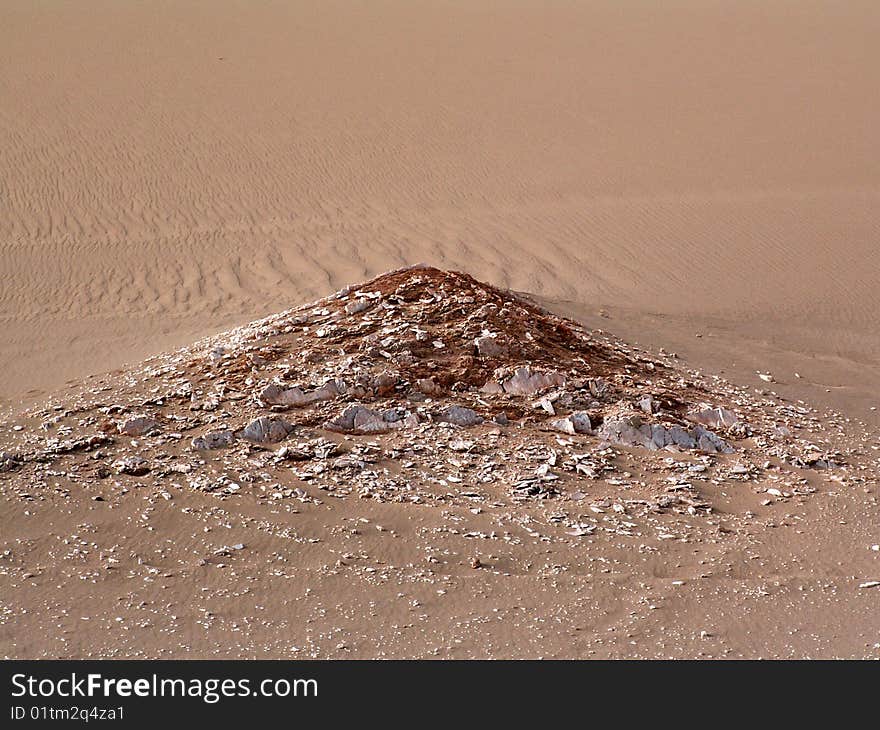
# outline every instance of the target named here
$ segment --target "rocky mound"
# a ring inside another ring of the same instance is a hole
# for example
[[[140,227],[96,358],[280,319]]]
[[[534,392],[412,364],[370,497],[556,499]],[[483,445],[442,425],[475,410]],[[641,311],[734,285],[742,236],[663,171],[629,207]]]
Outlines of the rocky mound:
[[[686,369],[674,354],[650,354],[545,311],[526,299],[459,274],[417,267],[394,272],[123,371],[87,379],[35,408],[0,419],[0,605],[8,655],[19,657],[413,657],[755,655],[750,631],[741,645],[715,619],[723,615],[768,624],[828,597],[848,595],[871,632],[852,635],[856,643],[876,634],[869,594],[878,584],[869,559],[878,549],[870,510],[876,509],[877,445],[861,423]],[[837,588],[826,590],[845,562],[853,567]],[[834,603],[825,615],[851,617]],[[772,655],[793,656],[787,642]]]
[[[428,500],[431,484],[466,494],[480,483],[504,484],[517,499],[584,491],[582,482],[628,472],[626,465],[672,473],[671,488],[649,502],[656,508],[677,504],[707,506],[687,477],[712,472],[719,478],[747,479],[776,466],[830,468],[846,458],[796,434],[813,423],[810,411],[681,369],[673,355],[652,356],[550,313],[523,298],[476,281],[468,275],[419,266],[386,274],[366,283],[151,360],[138,369],[103,378],[47,406],[23,414],[3,434],[0,470],[25,490],[46,488],[50,474],[81,484],[113,478],[124,489],[127,483],[158,485],[170,499],[172,486],[228,495],[246,489],[263,498],[304,497],[307,484],[342,496],[351,492],[388,500]],[[778,497],[796,493],[800,478],[793,472]]]

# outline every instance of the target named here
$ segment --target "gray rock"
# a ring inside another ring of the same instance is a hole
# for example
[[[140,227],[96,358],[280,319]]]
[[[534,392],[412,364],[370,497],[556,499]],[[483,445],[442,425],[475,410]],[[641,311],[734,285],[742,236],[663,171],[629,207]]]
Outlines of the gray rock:
[[[597,430],[597,435],[611,442],[625,445],[640,446],[653,450],[661,449],[672,446],[684,449],[698,449],[711,453],[731,453],[735,450],[729,444],[712,432],[698,425],[689,430],[677,425],[667,427],[661,424],[647,424],[642,422],[640,416],[626,416],[621,418],[606,420]]]
[[[150,470],[150,465],[146,459],[138,455],[134,455],[117,460],[113,465],[117,473],[138,476],[147,474]]]
[[[515,370],[513,374],[500,380],[490,381],[483,386],[483,393],[497,393],[502,392],[513,395],[531,395],[552,387],[560,387],[565,385],[565,379],[563,375],[555,371],[543,372],[534,372],[528,367],[520,367]]]
[[[119,432],[134,437],[139,437],[150,433],[159,430],[162,425],[155,419],[148,416],[138,416],[126,420],[117,426]]]
[[[735,450],[722,439],[712,432],[705,429],[697,424],[693,430],[694,437],[697,439],[697,445],[699,449],[711,453],[731,453]]]
[[[584,411],[579,411],[571,414],[569,417],[575,428],[575,432],[580,434],[592,432],[592,425],[588,413]]]
[[[333,399],[341,394],[345,389],[344,384],[339,381],[330,380],[318,388],[306,392],[297,387],[283,388],[274,383],[267,386],[260,392],[259,399],[262,403],[269,405],[283,405],[297,407],[303,407],[320,401]]]
[[[369,432],[385,431],[390,428],[379,413],[360,405],[349,405],[334,419],[327,421],[323,427],[329,430],[340,432],[354,432],[361,427],[366,427]]]
[[[651,430],[651,439],[653,446],[659,449],[664,448],[671,443],[671,438],[668,430],[660,424],[655,424],[650,426]]]
[[[418,425],[418,417],[412,413],[401,412],[397,409],[390,409],[383,412],[379,412],[358,404],[353,404],[346,407],[337,417],[326,422],[323,427],[328,430],[337,432],[366,434],[371,433],[383,433],[394,429]]]
[[[191,446],[195,449],[200,450],[211,450],[225,448],[231,446],[235,440],[235,434],[230,430],[224,430],[222,431],[212,432],[208,433],[203,436],[194,438],[191,442]]]
[[[478,425],[483,422],[484,418],[471,409],[460,406],[450,406],[437,415],[438,421],[466,427]]]
[[[256,443],[276,443],[282,441],[293,431],[295,427],[282,419],[264,416],[254,420],[250,423],[240,432],[236,435],[246,440]]]
[[[0,472],[7,472],[19,468],[22,462],[21,458],[15,454],[7,452],[0,452]]]
[[[617,419],[606,419],[596,431],[597,435],[611,442],[626,445],[640,446],[655,450],[662,447],[657,445],[654,430],[650,425],[642,423],[638,416],[630,416]]]
[[[603,378],[592,378],[588,380],[588,388],[591,394],[596,398],[601,400],[611,394],[612,390],[609,384]]]
[[[474,339],[474,345],[479,356],[484,357],[500,357],[508,354],[509,349],[499,338],[496,334],[486,333]]]
[[[382,419],[388,423],[396,423],[400,421],[405,417],[406,413],[403,409],[397,408],[389,408],[380,413]]]
[[[696,447],[696,442],[693,436],[685,429],[678,425],[674,425],[668,429],[668,434],[672,444],[676,445],[684,449],[692,449]]]
[[[569,417],[564,418],[549,420],[548,425],[553,429],[568,434],[573,435],[577,433],[573,423]]]
[[[382,414],[367,408],[363,407],[355,411],[352,421],[352,431],[358,433],[379,433],[400,427],[395,421],[388,421]]]
[[[588,434],[592,433],[592,426],[589,416],[586,412],[580,411],[571,414],[564,418],[552,420],[549,424],[551,428],[571,435],[578,434]]]

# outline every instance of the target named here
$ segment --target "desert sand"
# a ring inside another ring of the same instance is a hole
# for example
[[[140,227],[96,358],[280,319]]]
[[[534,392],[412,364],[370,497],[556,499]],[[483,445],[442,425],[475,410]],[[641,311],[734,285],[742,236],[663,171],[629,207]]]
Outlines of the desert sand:
[[[552,310],[651,349],[677,353],[681,362],[752,389],[769,387],[756,373],[772,373],[774,394],[842,415],[867,445],[880,421],[880,256],[880,96],[880,9],[875,2],[786,1],[566,2],[222,2],[65,3],[4,0],[0,6],[0,406],[11,415],[78,387],[91,375],[120,372],[151,356],[308,301],[398,267],[423,262],[530,295]],[[788,645],[785,633],[765,655],[862,655],[871,644],[872,623],[854,636]],[[837,517],[861,523],[857,550],[878,542],[875,513],[852,501]],[[822,556],[835,544],[828,573],[852,551],[837,534],[802,550]],[[814,629],[849,614],[817,605],[810,619]],[[761,656],[763,644],[749,635],[734,653]],[[44,646],[6,651],[15,655],[61,652],[51,641]],[[511,640],[507,654],[540,654]],[[474,645],[468,655],[492,654]]]
[[[282,2],[54,3],[7,0],[0,5],[0,371],[0,396],[9,402],[48,391],[72,378],[107,370],[304,301],[398,266],[423,261],[595,312],[606,306],[644,318],[644,336],[662,341],[666,324],[717,336],[745,360],[762,348],[796,356],[809,395],[834,395],[865,416],[864,398],[877,392],[880,306],[878,100],[880,10],[874,2],[609,2]]]

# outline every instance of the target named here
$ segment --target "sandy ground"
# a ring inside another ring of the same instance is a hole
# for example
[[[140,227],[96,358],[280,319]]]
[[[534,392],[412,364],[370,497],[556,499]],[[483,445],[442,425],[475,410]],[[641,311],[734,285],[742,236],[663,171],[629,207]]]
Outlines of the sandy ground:
[[[400,265],[423,261],[536,295],[556,310],[635,342],[677,351],[689,365],[725,374],[743,386],[762,387],[754,371],[772,371],[778,392],[880,426],[880,274],[880,153],[876,131],[880,126],[880,7],[871,0],[750,2],[474,2],[151,2],[3,0],[0,11],[0,407],[38,402],[73,379],[101,373],[319,296]],[[757,637],[744,628],[734,655],[863,655],[878,638],[870,621],[847,634],[847,616],[867,616],[865,605],[826,595],[805,611],[798,575],[816,589],[852,555],[869,562],[878,515],[849,493],[845,501],[805,513],[811,537],[779,540],[770,528],[754,540],[797,557],[757,575],[785,574],[779,604],[762,615],[767,631]],[[689,582],[673,615],[716,615],[731,593],[710,593]],[[775,616],[795,608],[811,641],[790,643]],[[507,637],[465,653],[480,656],[515,646],[521,655],[555,654]],[[16,640],[16,655],[64,653],[52,643],[26,648]],[[85,521],[99,507],[88,502],[70,518]],[[598,655],[626,655],[623,642]],[[798,569],[803,560],[819,560],[814,571]],[[649,572],[631,570],[635,586]]]

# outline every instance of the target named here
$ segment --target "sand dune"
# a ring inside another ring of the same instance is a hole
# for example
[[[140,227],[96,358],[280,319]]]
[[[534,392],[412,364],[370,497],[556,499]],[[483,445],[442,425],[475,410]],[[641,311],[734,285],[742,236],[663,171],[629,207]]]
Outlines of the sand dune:
[[[15,401],[297,303],[400,265],[424,261],[565,303],[586,317],[608,307],[621,315],[607,327],[634,328],[657,344],[709,329],[751,369],[758,352],[791,371],[807,356],[822,359],[804,394],[832,398],[841,386],[861,418],[879,381],[880,159],[877,149],[880,11],[875,3],[786,2],[562,3],[451,2],[303,3],[184,2],[139,4],[93,1],[81,3],[4,2],[0,8],[0,364],[0,398]]]

